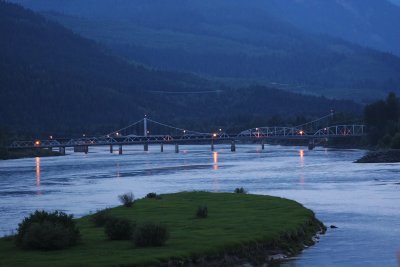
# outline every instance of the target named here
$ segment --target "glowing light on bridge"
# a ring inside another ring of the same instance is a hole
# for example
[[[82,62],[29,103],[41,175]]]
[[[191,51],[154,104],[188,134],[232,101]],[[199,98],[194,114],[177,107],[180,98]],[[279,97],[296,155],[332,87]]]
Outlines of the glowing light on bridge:
[[[300,130],[299,133],[300,135],[304,135],[304,131],[302,130]]]
[[[36,140],[34,143],[35,146],[40,146],[41,143],[40,140]]]
[[[217,133],[213,133],[212,137],[213,135],[213,138],[215,138],[219,135]]]

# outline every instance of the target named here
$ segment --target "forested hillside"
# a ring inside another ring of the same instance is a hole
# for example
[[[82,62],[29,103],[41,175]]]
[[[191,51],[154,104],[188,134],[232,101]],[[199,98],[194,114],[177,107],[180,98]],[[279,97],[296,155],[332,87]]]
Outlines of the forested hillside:
[[[0,2],[0,80],[0,128],[7,128],[13,130],[22,130],[32,133],[46,133],[53,131],[67,134],[86,131],[99,132],[108,130],[142,118],[145,113],[155,119],[177,124],[191,124],[196,128],[204,127],[208,129],[214,125],[226,125],[238,122],[248,124],[255,120],[265,123],[276,115],[285,118],[301,115],[316,116],[328,113],[331,108],[346,112],[359,112],[361,107],[349,101],[331,100],[319,97],[302,96],[260,86],[255,86],[244,89],[231,89],[207,81],[192,75],[157,71],[130,64],[109,54],[107,50],[90,41],[75,34],[59,25],[16,5]]]
[[[335,36],[346,37],[329,30],[331,22],[338,27],[337,31],[355,30],[355,34],[347,33],[355,38],[369,25],[372,32],[388,35],[396,40],[388,41],[392,46],[397,47],[396,21],[397,7],[383,0],[382,9],[376,4],[378,0],[358,1],[321,1],[317,0],[303,1],[286,0],[280,1],[209,0],[199,1],[193,0],[185,1],[177,0],[163,1],[121,0],[116,4],[110,0],[85,0],[81,1],[43,0],[32,1],[20,0],[24,4],[42,12],[48,17],[59,22],[78,33],[107,45],[117,54],[132,61],[142,63],[153,67],[177,71],[188,71],[232,81],[238,80],[255,80],[264,84],[278,87],[297,92],[354,99],[361,102],[383,97],[390,91],[400,91],[400,59],[388,53],[380,52],[325,35],[314,35],[304,31],[326,34],[330,32]],[[371,21],[365,21],[365,12],[374,7],[379,9],[371,15]],[[362,15],[360,19],[346,9],[346,3]],[[376,18],[376,12],[388,16]],[[325,16],[328,23],[320,22]],[[385,31],[378,30],[385,25]],[[318,31],[323,27],[327,32]],[[372,27],[379,22],[380,27]],[[368,45],[366,41],[357,42]],[[312,29],[311,24],[319,29]]]

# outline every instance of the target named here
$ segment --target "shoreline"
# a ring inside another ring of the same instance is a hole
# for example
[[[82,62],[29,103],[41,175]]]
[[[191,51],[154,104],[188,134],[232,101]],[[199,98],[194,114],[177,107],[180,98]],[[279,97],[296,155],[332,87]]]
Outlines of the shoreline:
[[[9,151],[4,155],[0,156],[0,160],[10,160],[27,158],[44,157],[54,157],[63,156],[63,154],[59,152],[55,151],[51,151],[47,149],[29,149],[25,150],[17,150]]]
[[[356,163],[366,163],[364,164],[371,163],[399,163],[400,161],[400,149],[391,149],[387,150],[381,150],[375,151],[371,150],[366,153],[367,154],[354,162]]]
[[[310,225],[304,225],[299,228],[297,232],[283,234],[277,239],[270,242],[261,242],[253,244],[245,245],[235,249],[230,249],[215,255],[211,255],[197,256],[193,258],[189,258],[184,260],[172,260],[156,265],[152,265],[152,267],[168,267],[172,266],[191,267],[207,267],[230,266],[238,267],[247,266],[268,266],[273,263],[278,263],[298,255],[306,249],[314,245],[319,242],[320,236],[325,234],[327,229],[321,222],[316,219],[314,221],[310,221]]]

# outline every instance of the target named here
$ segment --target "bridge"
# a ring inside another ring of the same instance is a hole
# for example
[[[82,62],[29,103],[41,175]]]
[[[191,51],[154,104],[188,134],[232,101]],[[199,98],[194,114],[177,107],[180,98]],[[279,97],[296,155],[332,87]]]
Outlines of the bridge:
[[[284,127],[280,126],[268,127],[260,127],[243,130],[239,133],[228,133],[222,129],[212,132],[201,132],[175,127],[170,125],[155,121],[146,117],[125,127],[98,137],[89,137],[83,136],[79,138],[51,138],[43,140],[15,141],[9,146],[9,149],[31,149],[46,148],[48,149],[59,148],[61,153],[65,153],[65,148],[73,147],[76,152],[83,152],[88,153],[89,147],[96,146],[109,146],[112,154],[114,146],[118,146],[119,154],[122,154],[122,147],[128,145],[144,145],[144,151],[148,151],[149,144],[160,144],[162,153],[164,149],[164,145],[170,144],[175,145],[175,152],[179,152],[179,144],[211,144],[211,150],[214,150],[214,143],[224,143],[229,142],[231,145],[231,151],[236,151],[236,142],[254,142],[261,143],[264,150],[264,143],[273,140],[287,140],[296,139],[309,141],[309,148],[313,149],[318,141],[330,138],[337,138],[360,137],[365,135],[365,125],[359,124],[327,125],[334,114],[330,114],[306,123],[292,127]]]

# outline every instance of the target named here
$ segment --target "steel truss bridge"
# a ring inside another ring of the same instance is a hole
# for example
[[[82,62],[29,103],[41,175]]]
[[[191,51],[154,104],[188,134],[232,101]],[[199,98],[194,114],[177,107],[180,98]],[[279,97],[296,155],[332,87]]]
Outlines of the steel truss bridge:
[[[266,142],[270,140],[287,140],[291,139],[308,140],[313,143],[317,140],[332,138],[337,138],[360,137],[365,135],[365,125],[357,124],[333,125],[327,125],[334,114],[328,115],[304,124],[292,127],[259,127],[245,130],[237,134],[229,134],[221,129],[214,132],[200,132],[179,128],[152,120],[146,117],[126,127],[98,137],[64,138],[51,138],[43,140],[15,141],[9,145],[8,149],[60,148],[60,150],[70,147],[79,148],[86,148],[83,152],[87,152],[88,147],[93,146],[110,146],[111,153],[114,145],[119,146],[122,155],[122,145],[133,145],[144,144],[147,151],[149,144],[176,144],[197,144],[211,143],[213,148],[213,143],[231,142],[233,146],[235,142]]]

